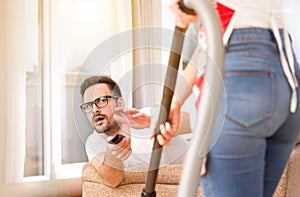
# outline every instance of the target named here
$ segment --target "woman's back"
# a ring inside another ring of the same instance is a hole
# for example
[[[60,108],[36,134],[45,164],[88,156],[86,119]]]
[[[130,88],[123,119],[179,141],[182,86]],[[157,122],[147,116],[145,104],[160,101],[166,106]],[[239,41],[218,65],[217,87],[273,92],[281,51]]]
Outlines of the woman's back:
[[[270,24],[271,18],[272,16],[276,15],[277,24],[279,28],[283,27],[283,25],[282,20],[283,22],[282,13],[282,0],[263,0],[265,1],[257,0],[218,0],[218,2],[236,10],[237,17],[235,19],[234,24],[234,28],[245,28],[252,27],[271,28],[271,22]]]

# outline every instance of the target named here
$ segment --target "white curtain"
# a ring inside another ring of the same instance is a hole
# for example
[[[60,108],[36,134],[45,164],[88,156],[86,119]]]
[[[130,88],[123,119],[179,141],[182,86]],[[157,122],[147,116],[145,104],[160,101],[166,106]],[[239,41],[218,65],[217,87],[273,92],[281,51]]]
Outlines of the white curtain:
[[[5,183],[11,183],[22,181],[24,169],[25,149],[25,106],[26,100],[25,87],[26,81],[25,70],[27,62],[27,56],[30,50],[30,43],[28,43],[26,38],[30,25],[26,24],[28,16],[26,12],[26,1],[10,0],[6,0],[7,21],[5,30],[7,30],[6,38],[7,38],[6,52],[7,56],[6,69],[6,79],[3,84],[6,84],[6,92],[4,92],[6,98],[7,106],[4,110],[6,111],[6,129],[3,131],[6,132],[6,154]]]
[[[132,106],[131,98],[132,86],[132,52],[124,49],[130,48],[130,42],[126,40],[121,40],[116,47],[120,48],[119,56],[114,60],[110,66],[110,74],[115,81],[119,84],[124,98],[125,98],[127,106]],[[124,36],[128,38],[129,33],[132,28],[132,4],[131,0],[111,0],[110,3],[110,19],[112,20],[110,24],[111,26],[110,31],[113,36],[121,37]],[[126,83],[123,82],[126,81]]]
[[[162,70],[158,69],[155,65],[161,64],[161,49],[157,49],[151,48],[152,44],[153,36],[150,31],[146,32],[142,31],[137,33],[133,39],[133,43],[137,43],[141,41],[150,48],[141,48],[133,49],[133,106],[137,108],[148,107],[153,105],[160,104],[161,98],[161,94],[163,86],[159,83],[161,78]],[[154,27],[161,27],[161,0],[132,0],[132,25],[133,29],[137,28]]]

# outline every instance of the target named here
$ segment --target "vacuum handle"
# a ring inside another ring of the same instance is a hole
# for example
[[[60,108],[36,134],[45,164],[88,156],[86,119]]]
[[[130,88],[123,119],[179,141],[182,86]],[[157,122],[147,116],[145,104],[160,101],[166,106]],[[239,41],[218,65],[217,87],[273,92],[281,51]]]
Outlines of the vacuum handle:
[[[185,5],[184,0],[180,0],[179,5],[181,10],[190,15],[197,15],[197,14],[194,10],[190,8]]]
[[[155,130],[156,135],[160,134],[160,125],[164,124],[169,116],[170,108],[175,87],[177,78],[178,69],[180,61],[182,48],[183,47],[185,28],[181,28],[176,26],[174,31],[172,44],[165,80],[163,92],[163,96],[159,113],[158,121],[156,125]],[[141,197],[155,197],[156,195],[155,188],[161,156],[163,148],[158,142],[155,136],[148,172],[146,179],[145,187],[142,192]]]
[[[177,197],[188,197],[195,196],[199,185],[201,168],[204,156],[208,153],[213,129],[213,127],[219,104],[220,99],[224,90],[223,84],[224,62],[224,50],[222,31],[219,18],[214,4],[209,0],[181,0],[186,7],[195,11],[199,16],[204,27],[206,37],[207,51],[207,55],[206,70],[204,74],[205,86],[204,84],[201,90],[201,101],[198,107],[199,110],[197,116],[197,125],[193,134],[193,139],[186,154],[185,160],[183,166]]]

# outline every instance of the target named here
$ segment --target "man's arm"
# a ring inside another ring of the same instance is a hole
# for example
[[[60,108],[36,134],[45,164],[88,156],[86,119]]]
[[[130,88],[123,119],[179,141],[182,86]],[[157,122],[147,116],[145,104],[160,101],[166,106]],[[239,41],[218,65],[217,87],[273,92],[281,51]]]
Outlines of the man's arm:
[[[106,152],[102,152],[97,154],[90,162],[91,165],[95,168],[105,184],[111,187],[116,187],[120,184],[124,177],[124,172],[123,161],[125,160],[130,156],[131,152],[130,140],[130,136],[127,135],[117,144],[112,144],[108,142],[114,137],[112,136],[108,136],[106,140]],[[126,135],[124,132],[123,134]]]
[[[100,176],[103,180],[103,181],[106,185],[114,188],[118,186],[120,184],[124,177],[124,171],[123,164],[122,160],[120,160],[116,158],[112,155],[108,153],[100,153],[90,161],[90,163],[96,170]]]

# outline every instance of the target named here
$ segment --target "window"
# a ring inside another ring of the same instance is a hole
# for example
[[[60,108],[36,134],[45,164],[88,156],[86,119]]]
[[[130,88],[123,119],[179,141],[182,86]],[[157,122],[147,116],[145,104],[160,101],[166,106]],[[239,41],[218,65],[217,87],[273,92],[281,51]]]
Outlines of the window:
[[[26,109],[25,122],[26,126],[25,143],[26,147],[24,165],[24,174],[25,180],[77,177],[81,175],[82,166],[87,160],[84,144],[86,138],[92,131],[84,115],[80,112],[81,96],[79,92],[80,80],[88,76],[100,74],[104,72],[118,78],[132,68],[132,51],[127,52],[114,59],[97,73],[90,69],[82,67],[83,62],[97,46],[118,33],[130,30],[132,23],[130,15],[133,7],[130,0],[123,1],[113,0],[109,1],[93,0],[36,0],[20,6],[25,8],[24,15],[29,16],[28,41],[32,47],[29,53],[31,58],[26,68],[26,83],[25,87],[26,103]],[[146,6],[137,1],[135,6]],[[22,150],[21,144],[18,150]]]
[[[33,43],[31,62],[26,69],[26,149],[25,158],[24,177],[41,176],[45,176],[49,178],[60,178],[74,176],[80,176],[82,164],[88,160],[84,148],[84,142],[91,129],[87,123],[84,116],[80,117],[86,129],[85,133],[77,131],[77,126],[74,120],[74,113],[82,113],[73,107],[73,102],[78,103],[78,110],[81,99],[79,92],[79,85],[76,81],[78,72],[82,63],[86,57],[107,35],[107,31],[102,30],[101,25],[107,26],[108,22],[106,19],[110,13],[108,11],[111,5],[109,1],[89,0],[90,1],[79,0],[75,1],[71,0],[36,0],[26,4],[26,12],[30,13],[29,22],[32,26],[29,30],[31,35],[28,42]]]
[[[28,17],[27,21],[30,26],[28,29],[28,33],[27,42],[30,42],[32,47],[31,49],[31,53],[29,53],[29,63],[26,67],[26,110],[25,128],[26,130],[25,142],[26,146],[24,170],[24,177],[44,175],[43,140],[43,127],[42,88],[42,68],[40,60],[39,51],[40,46],[39,45],[40,41],[39,28],[39,8],[38,1],[37,0],[33,1],[29,1],[26,5],[26,11],[31,14]]]
[[[81,175],[82,167],[87,161],[87,157],[85,151],[85,140],[92,130],[84,114],[82,114],[79,107],[82,101],[79,91],[81,79],[88,77],[87,76],[101,74],[82,67],[83,62],[94,49],[105,40],[118,32],[130,27],[130,16],[127,20],[123,17],[118,20],[116,18],[116,13],[123,14],[130,11],[130,1],[126,1],[76,0],[40,0],[41,17],[42,25],[41,42],[42,44],[40,48],[42,72],[40,74],[40,83],[42,90],[35,94],[42,94],[42,98],[38,102],[42,103],[42,135],[43,139],[39,139],[40,145],[42,149],[39,153],[43,152],[43,162],[44,166],[39,168],[44,170],[46,176],[53,178],[61,178],[78,177]],[[106,69],[107,74],[112,74],[110,68]],[[116,64],[121,62],[114,59]]]

